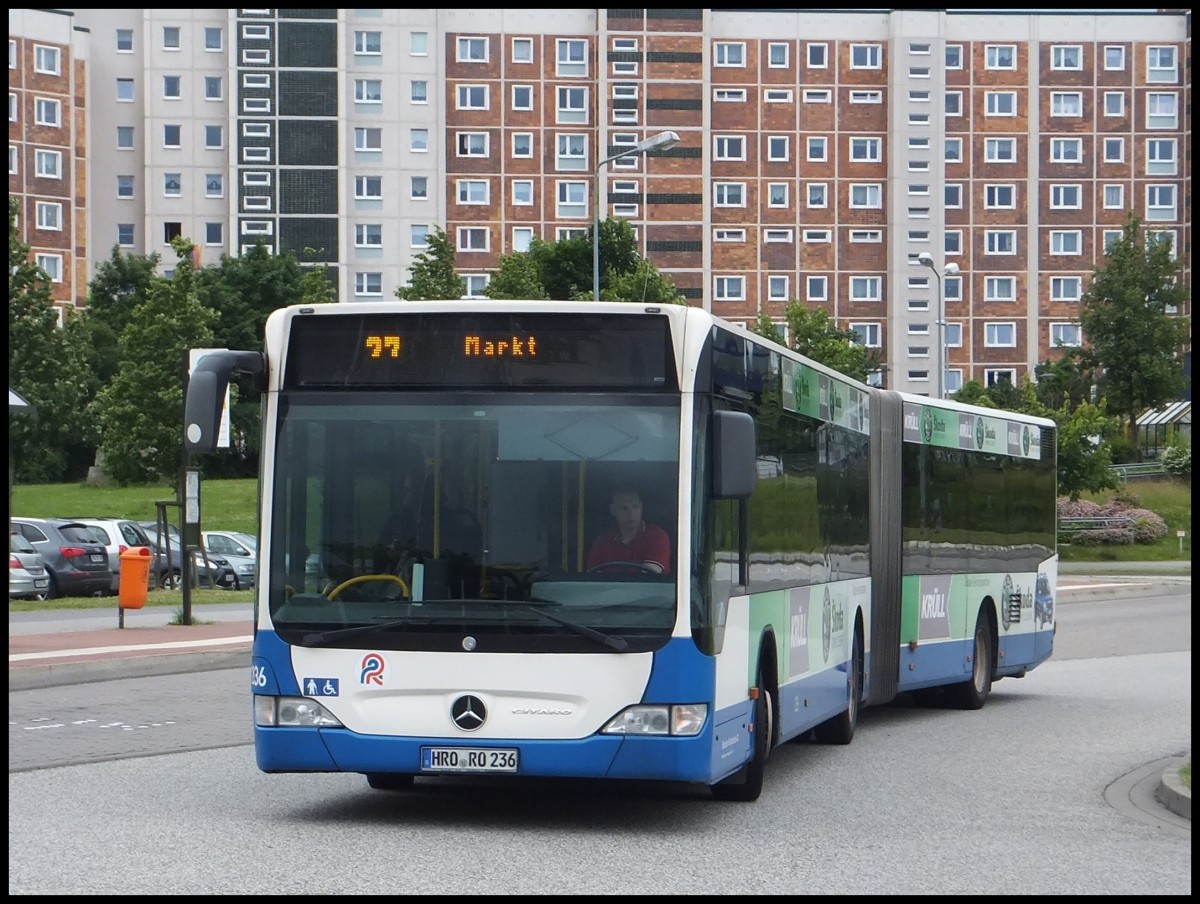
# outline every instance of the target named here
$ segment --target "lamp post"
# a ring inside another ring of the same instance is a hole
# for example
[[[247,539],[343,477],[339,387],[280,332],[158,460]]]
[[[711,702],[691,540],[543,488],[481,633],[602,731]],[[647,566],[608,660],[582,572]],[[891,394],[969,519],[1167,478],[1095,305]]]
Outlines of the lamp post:
[[[918,262],[932,271],[937,282],[937,304],[935,324],[937,328],[936,347],[936,398],[941,399],[944,395],[944,323],[943,300],[943,277],[957,274],[959,270],[958,264],[950,263],[939,269],[935,264],[931,255],[925,251],[918,255]]]
[[[680,136],[675,131],[664,131],[642,141],[616,154],[598,161],[594,171],[593,198],[594,225],[593,244],[593,301],[600,301],[600,171],[604,165],[617,159],[644,154],[653,150],[671,147],[680,142]]]

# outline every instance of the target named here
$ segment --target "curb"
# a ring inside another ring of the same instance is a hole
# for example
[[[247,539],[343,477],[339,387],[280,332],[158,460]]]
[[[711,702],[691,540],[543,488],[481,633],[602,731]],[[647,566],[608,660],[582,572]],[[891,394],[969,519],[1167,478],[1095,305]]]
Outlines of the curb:
[[[1180,777],[1180,771],[1183,765],[1191,762],[1190,753],[1184,761],[1165,770],[1160,783],[1155,793],[1156,799],[1172,812],[1191,821],[1191,790],[1182,781]]]
[[[9,690],[29,690],[64,686],[88,682],[161,676],[201,671],[248,667],[250,660],[250,648],[247,644],[243,649],[188,652],[98,660],[87,662],[63,662],[9,669],[8,678]]]

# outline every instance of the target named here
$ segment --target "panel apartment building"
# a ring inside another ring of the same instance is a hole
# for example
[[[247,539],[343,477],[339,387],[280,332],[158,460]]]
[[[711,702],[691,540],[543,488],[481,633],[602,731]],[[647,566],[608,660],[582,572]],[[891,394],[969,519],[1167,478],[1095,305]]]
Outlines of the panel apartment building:
[[[675,282],[689,302],[744,324],[763,311],[779,323],[791,298],[822,309],[885,356],[884,384],[915,393],[935,392],[940,335],[944,337],[946,393],[970,379],[1017,381],[1061,344],[1085,343],[1076,319],[1079,297],[1131,209],[1178,250],[1191,285],[1190,13],[987,13],[932,10],[486,9],[109,9],[10,11],[10,195],[21,201],[21,233],[53,280],[61,305],[83,304],[89,277],[113,250],[160,254],[170,270],[174,235],[190,237],[204,265],[262,242],[334,268],[340,300],[389,299],[435,227],[452,237],[468,294],[479,295],[502,255],[590,230],[596,213],[630,221],[643,255]],[[666,129],[681,136],[673,147],[603,162]]]

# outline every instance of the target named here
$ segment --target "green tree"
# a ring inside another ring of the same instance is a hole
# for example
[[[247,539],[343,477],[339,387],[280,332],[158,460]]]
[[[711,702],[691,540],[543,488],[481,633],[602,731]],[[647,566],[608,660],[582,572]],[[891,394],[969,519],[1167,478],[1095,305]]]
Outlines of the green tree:
[[[1182,351],[1188,339],[1190,322],[1167,311],[1181,310],[1189,295],[1181,273],[1182,261],[1174,257],[1169,238],[1147,240],[1137,214],[1130,212],[1120,238],[1109,246],[1103,267],[1093,268],[1092,281],[1080,302],[1079,321],[1092,358],[1102,375],[1099,387],[1112,409],[1123,414],[1137,457],[1142,458],[1136,423],[1138,412],[1158,407],[1178,397],[1184,385]]]
[[[192,242],[181,238],[172,243],[178,259],[172,278],[157,277],[150,286],[146,300],[134,310],[132,320],[120,336],[121,365],[112,382],[99,393],[92,407],[101,428],[101,446],[108,474],[120,485],[155,483],[177,475],[182,463],[183,367],[188,348],[213,347],[213,328],[218,316],[198,300],[192,260]]]
[[[870,374],[881,369],[881,358],[878,352],[856,342],[857,335],[853,330],[841,330],[824,310],[819,308],[806,308],[800,300],[793,299],[784,307],[790,342],[785,343],[782,333],[766,313],[759,312],[754,328],[756,333],[779,343],[787,345],[804,356],[864,383]]]
[[[109,259],[99,264],[89,285],[88,300],[84,319],[91,331],[90,340],[92,367],[100,385],[106,385],[117,372],[119,361],[119,337],[132,318],[134,309],[146,299],[149,286],[156,277],[160,256],[157,252],[147,255],[121,253],[119,246],[114,246]]]
[[[1096,372],[1089,355],[1082,348],[1070,347],[1064,349],[1061,357],[1055,360],[1042,362],[1035,366],[1036,394],[1039,401],[1051,410],[1067,405],[1070,410],[1091,401],[1096,387]]]
[[[435,226],[434,232],[427,237],[427,250],[418,254],[409,268],[409,285],[398,287],[394,295],[403,300],[459,300],[465,295],[465,282],[455,271],[455,248],[443,229]]]
[[[605,300],[609,299],[648,304],[686,304],[686,300],[670,278],[662,273],[647,260],[643,258],[637,260],[632,270],[613,275],[610,287],[605,294]]]
[[[624,219],[616,220],[610,217],[600,222],[600,299],[605,300],[639,300],[635,297],[625,297],[616,291],[615,283],[621,277],[634,272],[642,258],[637,249],[637,240],[631,224]],[[580,289],[568,297],[578,297],[582,300],[592,300],[594,296],[594,272],[595,260],[588,256],[586,277],[578,281]],[[589,233],[587,248],[589,255],[594,255],[594,227]]]
[[[59,329],[49,276],[29,258],[30,247],[20,240],[16,225],[17,203],[10,197],[9,379],[9,384],[36,409],[9,420],[10,473],[12,480],[25,483],[60,482],[68,477],[72,464],[79,460],[71,455],[86,444],[89,425],[82,412],[95,387],[95,381],[87,362],[86,348],[76,323],[80,318],[68,310],[65,328]]]
[[[501,256],[498,269],[494,271],[483,293],[487,298],[510,300],[531,299],[544,300],[550,297],[542,282],[540,265],[535,253],[528,251]]]

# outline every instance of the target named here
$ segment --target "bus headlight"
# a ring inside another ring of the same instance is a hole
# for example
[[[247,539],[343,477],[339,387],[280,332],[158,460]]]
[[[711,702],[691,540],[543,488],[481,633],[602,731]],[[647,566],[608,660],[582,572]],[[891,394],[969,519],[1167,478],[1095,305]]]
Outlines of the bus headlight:
[[[324,707],[310,699],[301,697],[277,697],[257,694],[254,698],[254,724],[259,727],[342,727],[342,723],[328,712]]]
[[[681,705],[637,705],[626,708],[607,723],[602,729],[602,733],[634,735],[662,735],[695,736],[703,729],[707,714],[707,704],[685,704]]]

